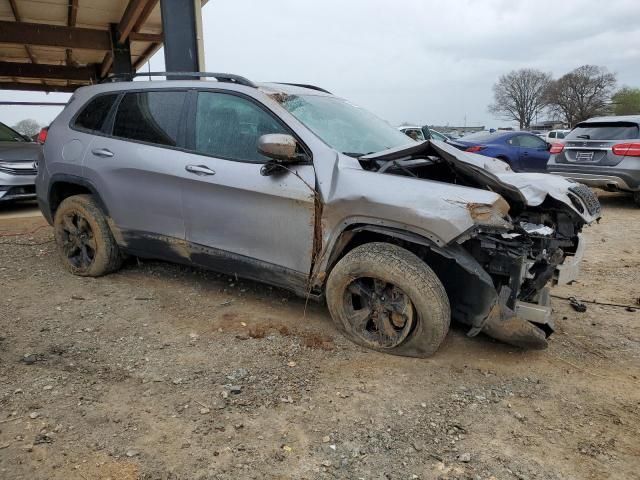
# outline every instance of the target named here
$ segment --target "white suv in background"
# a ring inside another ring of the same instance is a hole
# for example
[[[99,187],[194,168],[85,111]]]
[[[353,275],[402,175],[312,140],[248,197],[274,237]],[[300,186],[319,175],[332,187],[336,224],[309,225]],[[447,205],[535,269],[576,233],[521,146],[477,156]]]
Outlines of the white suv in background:
[[[539,135],[545,141],[550,144],[557,143],[563,143],[566,136],[571,130],[550,130],[552,131],[545,132]]]

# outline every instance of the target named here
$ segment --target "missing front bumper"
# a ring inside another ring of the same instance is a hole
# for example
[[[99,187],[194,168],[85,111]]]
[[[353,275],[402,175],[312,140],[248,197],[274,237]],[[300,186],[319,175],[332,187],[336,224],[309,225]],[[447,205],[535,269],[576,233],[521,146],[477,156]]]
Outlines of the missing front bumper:
[[[556,267],[556,270],[553,283],[563,285],[576,280],[580,272],[580,264],[584,256],[586,244],[582,234],[578,234],[578,243],[575,254],[572,256],[567,256],[562,264]]]
[[[525,349],[544,349],[548,347],[548,338],[554,330],[554,324],[552,319],[548,287],[540,292],[538,303],[533,303],[517,301],[515,305],[515,310],[510,309],[506,304],[511,291],[507,287],[503,287],[498,298],[480,331],[500,341]]]

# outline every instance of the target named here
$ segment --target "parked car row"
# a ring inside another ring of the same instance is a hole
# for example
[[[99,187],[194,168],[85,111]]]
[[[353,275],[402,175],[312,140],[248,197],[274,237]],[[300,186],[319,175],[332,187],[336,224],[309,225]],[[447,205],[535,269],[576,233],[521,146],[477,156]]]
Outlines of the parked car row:
[[[482,132],[468,135],[460,139],[444,139],[450,144],[465,151],[503,160],[516,172],[545,172],[566,177],[589,186],[612,191],[628,192],[633,195],[635,201],[640,207],[640,116],[595,117],[578,124],[571,130],[553,130],[543,133],[517,131],[495,132]],[[416,140],[420,141],[430,138],[439,139],[427,127],[401,127],[402,131]],[[431,137],[427,136],[431,132]]]

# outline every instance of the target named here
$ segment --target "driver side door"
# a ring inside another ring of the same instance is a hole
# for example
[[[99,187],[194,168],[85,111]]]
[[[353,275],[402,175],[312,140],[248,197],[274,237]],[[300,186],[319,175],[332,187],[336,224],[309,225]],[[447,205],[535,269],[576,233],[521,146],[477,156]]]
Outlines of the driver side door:
[[[191,100],[189,152],[186,156],[184,168],[183,208],[185,217],[186,239],[191,245],[193,263],[243,277],[258,280],[296,290],[304,291],[311,267],[315,220],[314,192],[308,187],[315,186],[315,172],[312,163],[289,165],[290,172],[279,172],[270,176],[261,176],[261,168],[269,159],[257,151],[257,141],[263,134],[278,133],[292,134],[288,127],[257,100],[232,92],[208,91],[193,92]]]
[[[516,137],[519,148],[519,157],[520,171],[539,172],[545,172],[547,163],[550,155],[548,149],[548,143],[534,135],[519,135]]]

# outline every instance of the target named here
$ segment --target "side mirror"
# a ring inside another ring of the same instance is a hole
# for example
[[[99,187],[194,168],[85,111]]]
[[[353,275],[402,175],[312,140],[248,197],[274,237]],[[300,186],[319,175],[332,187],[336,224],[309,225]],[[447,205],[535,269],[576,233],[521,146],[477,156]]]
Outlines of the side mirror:
[[[549,151],[551,150],[552,146],[552,144],[547,142],[546,145],[546,150]]]
[[[259,137],[257,146],[258,152],[279,164],[287,164],[296,162],[300,159],[297,153],[297,142],[293,136],[286,134],[266,134]]]

